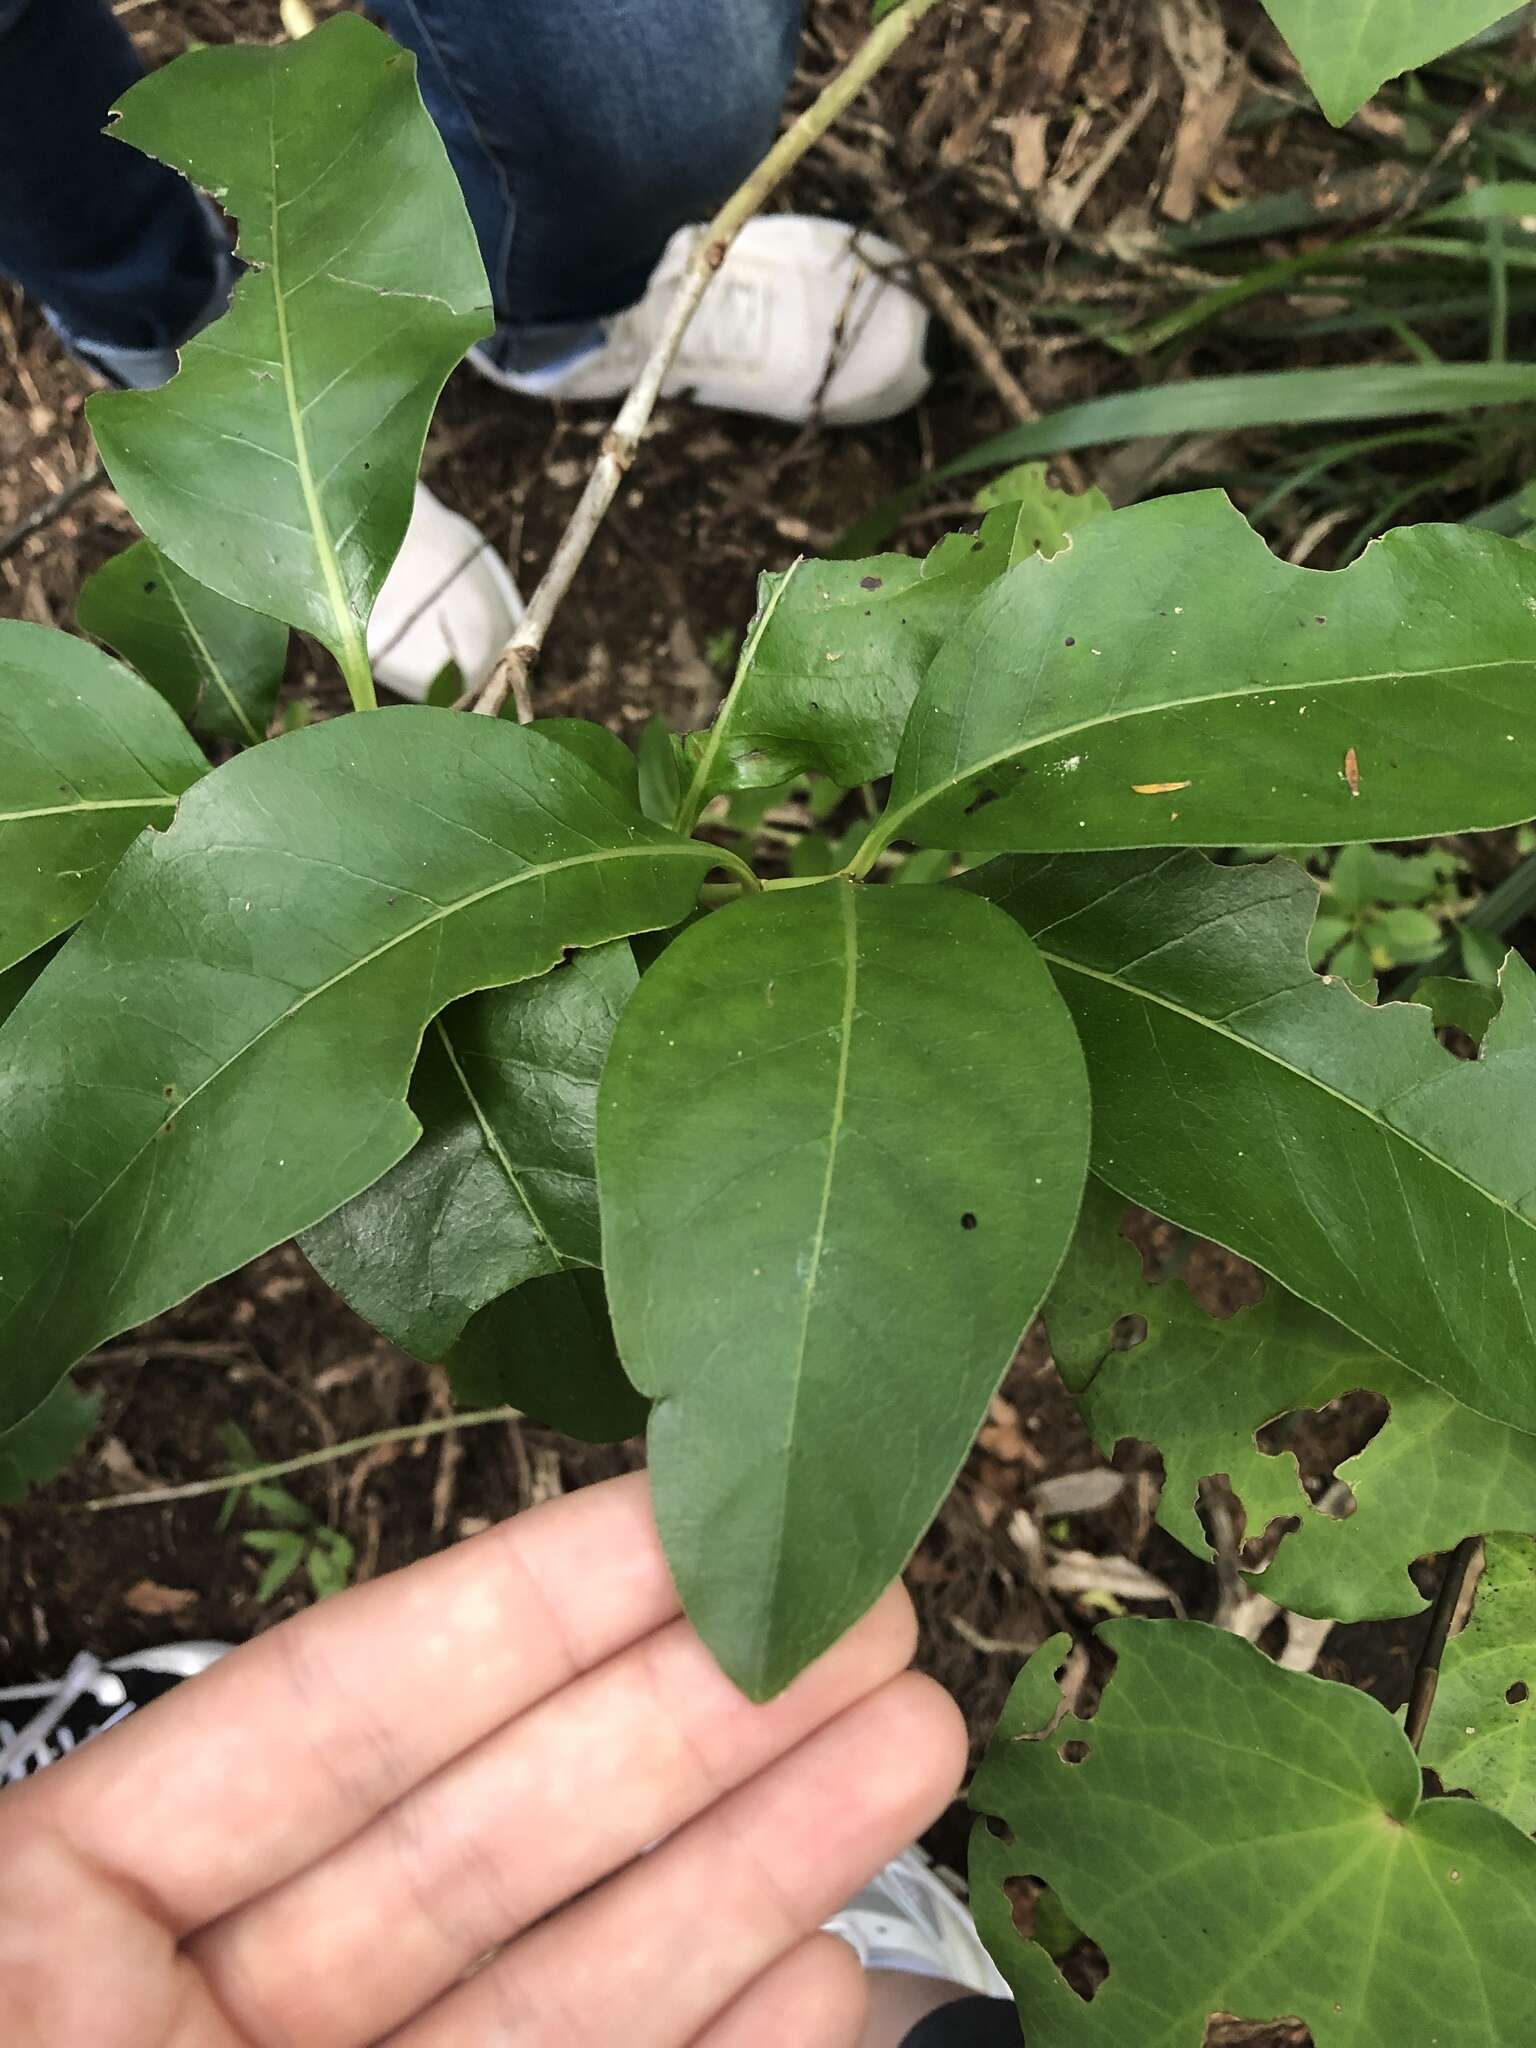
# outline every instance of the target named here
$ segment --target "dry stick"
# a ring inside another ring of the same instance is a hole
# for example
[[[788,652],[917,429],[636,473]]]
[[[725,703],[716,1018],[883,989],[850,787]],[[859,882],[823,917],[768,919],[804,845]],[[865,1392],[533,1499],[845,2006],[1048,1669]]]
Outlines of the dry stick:
[[[668,370],[702,298],[740,229],[757,213],[783,179],[888,60],[938,0],[905,0],[875,28],[848,64],[795,121],[711,221],[696,243],[662,332],[606,437],[593,473],[519,624],[472,708],[479,714],[497,716],[509,693],[524,724],[534,717],[527,680],[551,624],[636,454]]]
[[[1465,1537],[1451,1554],[1433,1608],[1412,1685],[1404,1726],[1410,1745],[1418,1751],[1428,1722],[1437,1688],[1442,1656],[1469,1569],[1480,1547],[1480,1536]]]
[[[459,1413],[375,1432],[290,1459],[184,1485],[95,1498],[79,1504],[80,1511],[95,1512],[184,1501],[276,1479],[384,1445],[441,1435],[451,1431],[501,1422],[510,1423],[523,1419],[522,1412],[508,1405],[489,1409]]]
[[[94,469],[79,477],[49,498],[43,501],[0,537],[0,562],[15,554],[32,535],[45,529],[82,498],[93,492],[107,481],[106,469],[99,464]]]

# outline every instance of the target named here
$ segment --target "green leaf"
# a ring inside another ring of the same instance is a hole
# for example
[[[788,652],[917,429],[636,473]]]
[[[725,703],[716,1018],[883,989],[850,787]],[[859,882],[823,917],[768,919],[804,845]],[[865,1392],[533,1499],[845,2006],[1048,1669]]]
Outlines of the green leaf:
[[[532,721],[529,728],[568,750],[611,784],[632,808],[640,805],[638,765],[635,757],[619,737],[604,726],[586,720],[550,718]]]
[[[878,838],[1018,851],[1186,844],[1221,845],[1414,837],[1512,823],[1536,810],[1536,558],[1516,543],[1453,526],[1395,530],[1343,571],[1321,572],[1278,561],[1220,492],[1198,492],[1120,511],[1082,529],[1067,552],[1014,567],[944,643],[912,708]]]
[[[1112,510],[1109,499],[1096,486],[1077,493],[1050,486],[1046,463],[1029,461],[1012,467],[976,493],[976,505],[981,511],[1004,510],[1010,527],[1008,566],[1036,552],[1049,557],[1066,547],[1074,530]]]
[[[414,59],[359,16],[342,14],[294,44],[216,46],[191,52],[140,82],[123,99],[113,134],[184,172],[240,219],[239,251],[249,265],[226,316],[182,348],[180,373],[160,390],[96,394],[87,407],[104,463],[135,519],[159,549],[210,590],[314,634],[336,655],[357,702],[372,701],[364,632],[371,607],[406,530],[425,432],[441,385],[468,345],[490,329],[489,291],[457,179],[416,90]]]
[[[1498,986],[1433,975],[1416,985],[1410,1000],[1430,1008],[1436,1030],[1451,1027],[1459,1030],[1476,1043],[1481,1043],[1499,1007]]]
[[[1345,10],[1327,0],[1262,0],[1266,10],[1292,50],[1329,122],[1340,127],[1387,81],[1443,55],[1510,12],[1509,0],[1392,0],[1353,0]]]
[[[1042,1740],[1039,1680],[1061,1661],[1058,1645],[1046,1645],[1021,1675],[972,1790],[972,1804],[1013,1831],[1006,1841],[978,1822],[971,1839],[971,1903],[985,1941],[1014,1988],[1031,2048],[1201,2048],[1214,2013],[1256,2020],[1297,2015],[1319,2048],[1392,2048],[1435,2041],[1445,2048],[1511,2048],[1528,2037],[1529,1985],[1524,1962],[1536,1937],[1536,1847],[1508,1822],[1466,1801],[1422,1798],[1418,1762],[1392,1716],[1362,1692],[1276,1667],[1249,1643],[1200,1623],[1125,1619],[1097,1631],[1119,1659],[1093,1719],[1070,1716]],[[1015,1933],[1004,1882],[1025,1872],[1043,1879],[1108,1959],[1109,1973],[1088,2004],[1069,1988],[1044,1952]]]
[[[0,949],[0,971],[11,966],[75,923],[90,906],[119,858],[146,825],[168,825],[180,795],[207,771],[207,762],[164,700],[129,670],[80,640],[35,624],[0,621]]]
[[[283,676],[288,639],[287,629],[278,621],[238,605],[199,584],[146,541],[139,541],[104,564],[81,588],[76,610],[80,625],[118,651],[167,699],[183,720],[210,735],[253,745],[264,738]]]
[[[1536,1541],[1529,1535],[1489,1537],[1484,1548],[1486,1560],[1467,1627],[1446,1646],[1433,1709],[1420,1752],[1423,1764],[1438,1774],[1446,1787],[1468,1791],[1528,1834],[1536,1831]]]
[[[78,1454],[96,1423],[101,1403],[99,1394],[83,1395],[68,1378],[59,1383],[45,1401],[20,1423],[0,1433],[0,1506],[20,1503],[32,1487],[48,1482]]]
[[[1390,908],[1367,922],[1366,935],[1370,944],[1381,949],[1391,963],[1406,963],[1433,959],[1443,945],[1443,934],[1439,922],[1423,911],[1409,907]]]
[[[1140,1257],[1118,1232],[1124,1202],[1091,1178],[1079,1226],[1045,1310],[1054,1355],[1096,1442],[1108,1456],[1125,1437],[1157,1446],[1165,1467],[1157,1520],[1198,1557],[1210,1555],[1196,1508],[1202,1478],[1225,1474],[1241,1503],[1248,1536],[1261,1536],[1276,1517],[1297,1522],[1255,1584],[1289,1610],[1347,1622],[1415,1613],[1424,1603],[1408,1572],[1416,1557],[1450,1549],[1465,1536],[1490,1528],[1536,1529],[1536,1438],[1475,1414],[1271,1282],[1262,1300],[1222,1320],[1204,1313],[1177,1279],[1151,1284],[1142,1277]],[[1353,1513],[1325,1514],[1307,1497],[1291,1453],[1265,1454],[1255,1432],[1297,1410],[1315,1409],[1362,1388],[1387,1401],[1388,1417],[1365,1448],[1336,1467],[1354,1497]],[[1111,1338],[1119,1318],[1144,1317],[1147,1337],[1131,1350],[1117,1350]]]
[[[245,752],[197,784],[168,832],[144,835],[121,864],[90,918],[33,985],[0,1032],[0,1244],[0,1425],[25,1415],[81,1353],[328,1214],[395,1164],[420,1136],[404,1097],[425,1024],[458,996],[542,974],[564,951],[681,919],[718,850],[680,840],[643,820],[607,781],[549,739],[507,723],[407,705],[317,725]]]
[[[304,1236],[303,1248],[321,1273],[355,1309],[402,1347],[429,1361],[440,1361],[477,1310],[527,1281],[573,1264],[596,1265],[601,1257],[593,1138],[598,1084],[617,1018],[638,977],[629,947],[621,940],[574,956],[538,979],[468,997],[437,1017],[428,1028],[407,1100],[424,1134],[398,1165]]]
[[[637,766],[641,809],[657,823],[670,824],[676,816],[683,789],[681,750],[677,739],[661,716],[657,713],[647,720],[641,731],[638,747]]]
[[[641,981],[618,1026],[599,1098],[598,1153],[606,1276],[621,1355],[634,1384],[657,1401],[648,1436],[657,1519],[686,1610],[728,1673],[753,1698],[774,1694],[861,1615],[898,1571],[951,1482],[996,1384],[1064,1249],[1081,1190],[1087,1139],[1087,1096],[1071,1029],[1034,954],[992,913],[977,917],[951,889],[888,889],[835,882],[742,900],[683,932]]]
[[[531,1280],[478,1312],[445,1359],[456,1400],[467,1406],[514,1405],[535,1419],[585,1442],[623,1441],[643,1431],[651,1406],[626,1378],[616,1348],[601,1274],[582,1268]]]
[[[689,746],[701,767],[700,794],[779,783],[803,771],[823,774],[842,787],[854,787],[890,773],[907,716],[931,659],[991,583],[1010,566],[1023,515],[1016,506],[988,513],[978,534],[947,534],[924,560],[887,554],[860,561],[802,561],[784,575],[763,575],[759,587],[759,608],[730,692],[709,734],[693,736]]]
[[[1231,1248],[1470,1408],[1521,1429],[1536,1430],[1532,1382],[1536,1353],[1536,1203],[1528,1136],[1536,1110],[1536,976],[1514,955],[1505,970],[1502,1005],[1477,1063],[1457,1060],[1439,1046],[1418,1005],[1368,1006],[1308,968],[1305,945],[1316,899],[1313,881],[1287,861],[1219,868],[1192,852],[997,861],[960,882],[1009,910],[1036,937],[1079,1027],[1094,1092],[1094,1169],[1123,1195]]]

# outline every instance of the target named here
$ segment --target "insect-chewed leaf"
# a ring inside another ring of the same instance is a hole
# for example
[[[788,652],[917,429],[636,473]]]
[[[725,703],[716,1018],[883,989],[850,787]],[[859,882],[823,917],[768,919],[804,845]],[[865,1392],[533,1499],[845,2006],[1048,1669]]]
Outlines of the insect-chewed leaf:
[[[1014,1987],[1030,2048],[1202,2048],[1212,2016],[1301,2019],[1318,2048],[1397,2048],[1434,2039],[1445,2048],[1514,2048],[1529,2035],[1528,1956],[1536,1939],[1536,1847],[1507,1821],[1465,1800],[1422,1799],[1419,1764],[1394,1718],[1363,1692],[1277,1667],[1247,1642],[1201,1623],[1126,1619],[1098,1631],[1119,1659],[1093,1719],[1069,1716],[1051,1731],[1040,1671],[1060,1662],[1059,1643],[1045,1646],[1020,1677],[971,1792],[971,1804],[1011,1830],[1007,1841],[978,1822],[971,1843],[971,1905],[991,1953]],[[1072,1920],[1104,1950],[1109,1972],[1089,2003],[1070,1990],[1045,1952],[1015,1931],[1006,1880],[1025,1873],[1046,1881]]]
[[[357,1310],[403,1348],[431,1361],[441,1360],[475,1312],[528,1280],[600,1261],[594,1135],[598,1083],[619,1012],[638,978],[630,948],[621,940],[577,955],[535,980],[466,997],[429,1025],[408,1100],[423,1127],[422,1140],[388,1173],[305,1235],[302,1246],[317,1268]]]
[[[1439,57],[1509,13],[1508,0],[1459,0],[1448,6],[1441,0],[1352,0],[1344,17],[1335,0],[1262,0],[1267,12],[1289,45],[1330,123],[1340,127],[1388,80]]]
[[[88,909],[121,855],[146,825],[168,825],[182,793],[207,771],[207,762],[165,701],[127,668],[76,638],[34,624],[0,621],[0,970],[6,969],[73,924]]]
[[[455,1397],[464,1404],[511,1403],[541,1422],[586,1442],[617,1442],[643,1431],[651,1404],[627,1380],[616,1349],[602,1276],[589,1267],[533,1279],[478,1311],[445,1359]]]
[[[0,1506],[21,1502],[31,1488],[52,1479],[78,1453],[95,1424],[100,1407],[100,1395],[84,1395],[69,1381],[64,1379],[32,1414],[11,1429],[0,1431]]]
[[[1219,491],[1156,500],[1093,521],[1059,555],[1019,563],[975,606],[932,662],[906,725],[879,840],[999,850],[1077,850],[1161,845],[1302,844],[1419,837],[1524,820],[1536,809],[1536,556],[1516,542],[1456,526],[1396,530],[1343,571],[1321,572],[1278,561]]]
[[[1035,936],[1079,1027],[1094,1091],[1094,1169],[1121,1194],[1243,1254],[1281,1283],[1473,1410],[1536,1433],[1536,1176],[1529,1135],[1536,1118],[1536,976],[1513,954],[1504,971],[1502,1004],[1477,1063],[1456,1060],[1433,1040],[1430,1015],[1414,1004],[1373,1007],[1311,973],[1305,953],[1317,887],[1288,861],[1220,868],[1190,853],[993,861],[962,882],[1010,911]]]
[[[1536,1437],[1476,1414],[1271,1282],[1260,1302],[1219,1319],[1204,1312],[1177,1279],[1151,1284],[1141,1276],[1139,1256],[1118,1232],[1123,1201],[1091,1178],[1077,1231],[1045,1309],[1054,1355],[1097,1442],[1107,1455],[1126,1437],[1157,1446],[1165,1469],[1157,1519],[1187,1548],[1206,1556],[1208,1542],[1196,1510],[1201,1479],[1225,1474],[1243,1509],[1247,1535],[1261,1536],[1276,1517],[1295,1523],[1255,1585],[1287,1609],[1346,1622],[1403,1615],[1424,1605],[1408,1571],[1413,1561],[1487,1528],[1536,1530]],[[1263,1425],[1363,1389],[1387,1400],[1388,1418],[1363,1450],[1339,1463],[1336,1474],[1351,1490],[1354,1510],[1344,1517],[1324,1513],[1306,1495],[1291,1453],[1266,1454],[1255,1439]],[[1111,1333],[1126,1314],[1144,1318],[1146,1339],[1128,1352],[1115,1347]]]
[[[1037,553],[1048,557],[1062,551],[1075,530],[1113,509],[1105,494],[1095,486],[1077,493],[1051,485],[1045,462],[1024,462],[1010,468],[977,493],[976,505],[985,512],[1001,508],[1007,515],[1009,535],[1008,566]]]
[[[1485,1564],[1467,1627],[1446,1646],[1432,1712],[1421,1749],[1423,1763],[1438,1774],[1447,1788],[1467,1790],[1529,1834],[1536,1831],[1536,1543],[1529,1534],[1488,1537]]]
[[[897,1572],[953,1478],[1013,1347],[1060,1260],[1080,1197],[1088,1134],[1087,1092],[1069,1023],[1034,952],[993,915],[956,914],[959,892],[929,887],[891,889],[834,883],[742,901],[686,930],[643,978],[619,1023],[599,1097],[598,1154],[605,1268],[620,1352],[632,1380],[657,1402],[649,1433],[657,1521],[687,1610],[728,1673],[755,1698],[776,1692],[864,1612]]]
[[[244,753],[195,785],[168,832],[145,835],[129,852],[87,921],[43,972],[0,1029],[0,1244],[0,1427],[27,1414],[82,1352],[332,1211],[395,1165],[420,1134],[404,1096],[425,1024],[458,996],[543,973],[571,946],[583,947],[685,917],[716,851],[653,826],[569,750],[515,725],[423,707],[402,707],[313,726]]]
[[[253,744],[264,738],[283,675],[289,633],[281,622],[228,600],[194,580],[147,541],[140,540],[102,565],[81,588],[77,606],[78,623],[129,661],[187,722],[212,736]]]
[[[240,220],[240,252],[249,266],[223,319],[184,346],[179,374],[160,390],[97,394],[88,407],[113,482],[150,540],[198,581],[238,603],[312,632],[335,653],[356,693],[366,682],[365,621],[408,522],[425,431],[441,384],[462,353],[491,326],[488,287],[457,180],[416,89],[413,58],[358,15],[342,14],[298,42],[274,47],[223,45],[190,53],[136,85],[123,100],[113,134],[185,172]]]
[[[705,766],[698,793],[773,785],[805,771],[824,774],[841,787],[855,787],[891,772],[902,730],[930,660],[988,587],[1033,543],[1033,533],[1020,506],[1012,503],[987,513],[979,534],[946,535],[923,561],[891,553],[862,560],[805,561],[782,576],[762,576],[758,617],[745,645],[736,679],[713,729],[689,741],[693,757]]]

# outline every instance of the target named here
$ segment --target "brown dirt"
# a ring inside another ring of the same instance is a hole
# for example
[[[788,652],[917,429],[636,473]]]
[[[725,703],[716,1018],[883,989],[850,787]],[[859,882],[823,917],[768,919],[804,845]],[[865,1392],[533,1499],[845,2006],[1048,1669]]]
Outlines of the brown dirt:
[[[1325,192],[1380,168],[1370,130],[1334,135],[1303,105],[1290,64],[1253,0],[1227,4],[1227,80],[1245,108],[1284,116],[1193,133],[1153,0],[973,4],[945,9],[790,185],[787,204],[871,221],[935,266],[958,338],[952,368],[913,415],[851,436],[664,408],[550,640],[537,684],[542,710],[600,718],[626,732],[658,709],[681,727],[704,721],[720,688],[702,650],[749,618],[756,572],[826,546],[849,520],[930,464],[1007,425],[1019,412],[1135,384],[1144,372],[1079,332],[1035,319],[1042,300],[1091,305],[1106,276],[1141,278],[1146,312],[1159,311],[1182,272],[1151,240],[1181,178],[1211,205],[1291,189]],[[75,1469],[0,1523],[0,1680],[61,1667],[82,1646],[113,1654],[174,1635],[241,1639],[274,1624],[304,1599],[296,1586],[258,1604],[259,1561],[240,1542],[245,1513],[220,1530],[216,1500],[89,1516],[79,1504],[93,1495],[195,1479],[220,1469],[219,1426],[235,1421],[268,1459],[447,1412],[442,1376],[395,1351],[351,1314],[288,1246],[99,1353],[84,1377],[103,1393],[102,1423]],[[1087,1629],[1092,1606],[1040,1589],[1008,1527],[1040,1482],[1101,1465],[1035,1331],[1022,1348],[982,1437],[907,1574],[923,1619],[921,1663],[952,1688],[981,1742],[1024,1655],[1058,1625]],[[291,1490],[355,1545],[358,1577],[391,1569],[529,1503],[640,1461],[635,1446],[595,1452],[528,1425],[393,1445],[294,1478]],[[425,473],[440,494],[478,520],[530,586],[569,514],[607,421],[602,413],[512,401],[462,370],[450,382],[428,442]],[[0,285],[0,529],[94,463],[83,407],[89,386],[18,292]],[[0,612],[68,627],[80,580],[133,534],[120,501],[103,489],[0,566]],[[1156,1458],[1122,1446],[1127,1484],[1110,1506],[1068,1516],[1066,1542],[1160,1575],[1193,1615],[1212,1612],[1214,1576],[1154,1527]],[[277,35],[277,0],[148,0],[126,19],[153,61],[200,39]],[[1320,1668],[1395,1702],[1403,1697],[1420,1623],[1337,1631]],[[797,105],[846,57],[863,32],[868,0],[812,0]],[[1263,335],[1265,312],[1240,332],[1207,331],[1178,358],[1186,375],[1294,361]],[[297,638],[288,688],[331,710],[345,698],[323,657]],[[1161,450],[1132,449],[1085,463],[1113,495],[1136,488]],[[920,549],[968,509],[957,499],[909,517],[899,544]],[[1219,1255],[1206,1268],[1210,1304],[1230,1309],[1247,1282]],[[1298,2048],[1304,2037],[1286,2025],[1219,2034],[1254,2048]],[[1319,1424],[1318,1470],[1339,1457],[1351,1417]],[[963,1817],[954,1815],[935,1837],[949,1855],[963,1856]],[[1334,360],[1371,352],[1369,337],[1339,344]]]

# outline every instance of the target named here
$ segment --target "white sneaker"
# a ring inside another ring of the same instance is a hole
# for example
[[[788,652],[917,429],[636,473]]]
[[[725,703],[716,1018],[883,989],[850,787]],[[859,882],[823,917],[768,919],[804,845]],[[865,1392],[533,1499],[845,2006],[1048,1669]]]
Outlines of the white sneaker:
[[[756,217],[745,225],[698,308],[663,387],[663,395],[690,394],[699,404],[799,423],[816,416],[833,425],[857,424],[893,416],[915,404],[932,382],[924,358],[929,315],[921,300],[877,271],[904,259],[893,244],[835,221],[788,214]],[[689,226],[673,236],[640,304],[607,323],[604,343],[568,362],[525,374],[505,371],[483,345],[470,348],[467,360],[495,383],[527,395],[576,400],[612,400],[627,392],[656,339],[701,228]]]
[[[375,679],[399,695],[420,703],[450,661],[456,665],[462,688],[479,688],[522,616],[523,604],[507,568],[494,548],[469,520],[451,510],[418,482],[411,520],[399,553],[386,578],[368,625],[368,648]]]
[[[914,1845],[888,1864],[843,1910],[826,1923],[824,1929],[849,1943],[865,1970],[889,1969],[927,1978],[951,1980],[981,1995],[1011,1999],[1012,1991],[984,1948],[967,1908],[940,1878],[923,1852]]]

